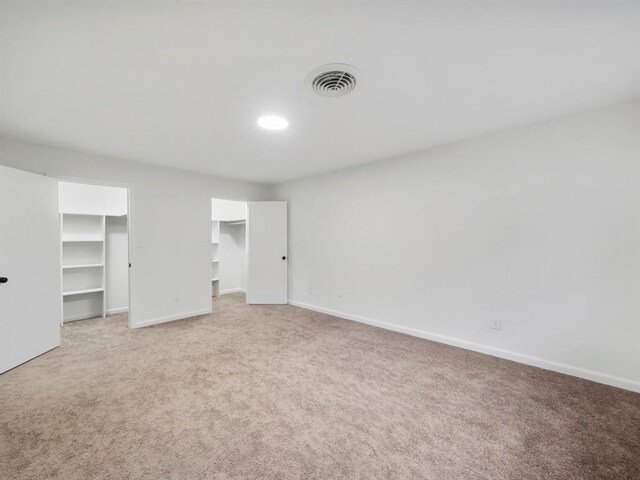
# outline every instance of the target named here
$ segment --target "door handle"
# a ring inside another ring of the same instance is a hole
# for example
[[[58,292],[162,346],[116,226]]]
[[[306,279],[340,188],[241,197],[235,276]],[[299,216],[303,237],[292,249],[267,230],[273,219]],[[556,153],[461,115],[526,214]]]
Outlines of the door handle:
[[[8,282],[8,278],[6,277],[0,277],[0,284],[3,284]]]
[[[286,260],[286,256],[282,256],[282,260]]]

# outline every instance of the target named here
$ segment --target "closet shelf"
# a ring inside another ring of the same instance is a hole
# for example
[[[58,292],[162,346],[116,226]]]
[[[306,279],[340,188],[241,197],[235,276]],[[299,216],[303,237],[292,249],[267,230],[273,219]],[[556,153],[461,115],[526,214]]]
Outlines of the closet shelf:
[[[89,268],[93,268],[104,267],[104,265],[99,263],[95,264],[74,265],[62,266],[63,270],[72,269]]]
[[[102,288],[93,288],[91,289],[77,290],[73,291],[63,292],[64,297],[68,296],[79,295],[97,292],[102,292],[105,290]]]
[[[104,239],[83,239],[77,238],[79,239],[64,239],[63,237],[62,242],[65,243],[86,243],[91,242],[102,243]]]

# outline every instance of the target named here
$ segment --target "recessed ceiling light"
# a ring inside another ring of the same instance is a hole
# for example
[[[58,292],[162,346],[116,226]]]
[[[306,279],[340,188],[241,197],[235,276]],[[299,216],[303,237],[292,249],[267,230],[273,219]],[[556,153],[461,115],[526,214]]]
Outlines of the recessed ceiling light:
[[[289,123],[287,119],[283,117],[275,115],[265,115],[257,118],[257,123],[261,128],[269,130],[284,130],[288,127]]]

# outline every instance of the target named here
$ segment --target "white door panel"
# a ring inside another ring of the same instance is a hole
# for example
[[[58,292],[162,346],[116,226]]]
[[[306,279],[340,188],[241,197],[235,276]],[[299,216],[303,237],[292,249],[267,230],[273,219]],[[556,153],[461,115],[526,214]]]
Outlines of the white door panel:
[[[288,300],[287,284],[288,276],[287,245],[287,203],[283,201],[272,201],[268,202],[249,202],[247,209],[247,304],[286,304]]]
[[[57,181],[43,176],[5,167],[0,167],[0,277],[6,278],[6,283],[0,283],[0,374],[10,369],[60,345],[61,304],[58,187]]]

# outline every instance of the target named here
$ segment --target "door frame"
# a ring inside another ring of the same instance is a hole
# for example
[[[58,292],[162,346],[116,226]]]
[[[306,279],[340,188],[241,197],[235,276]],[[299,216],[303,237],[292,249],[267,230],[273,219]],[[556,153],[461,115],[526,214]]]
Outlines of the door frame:
[[[135,312],[133,297],[136,297],[138,291],[135,272],[135,267],[136,263],[134,246],[136,237],[135,233],[134,210],[133,208],[135,195],[134,183],[94,179],[90,178],[60,175],[50,176],[58,181],[82,184],[100,186],[123,188],[127,190],[127,213],[128,251],[129,266],[128,273],[128,327],[132,330],[134,324]]]

